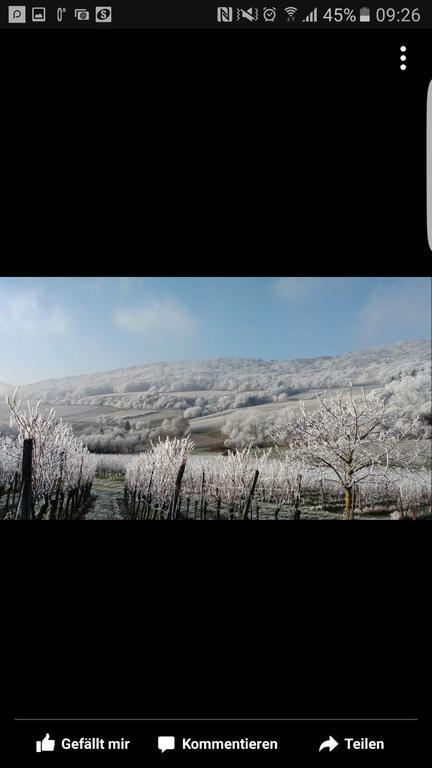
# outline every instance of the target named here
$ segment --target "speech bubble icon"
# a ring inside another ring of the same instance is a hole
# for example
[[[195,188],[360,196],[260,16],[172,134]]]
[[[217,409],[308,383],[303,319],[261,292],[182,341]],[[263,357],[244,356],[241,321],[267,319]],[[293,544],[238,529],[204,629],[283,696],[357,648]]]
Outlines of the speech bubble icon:
[[[159,750],[163,753],[167,750],[175,750],[175,736],[158,736],[158,746]]]

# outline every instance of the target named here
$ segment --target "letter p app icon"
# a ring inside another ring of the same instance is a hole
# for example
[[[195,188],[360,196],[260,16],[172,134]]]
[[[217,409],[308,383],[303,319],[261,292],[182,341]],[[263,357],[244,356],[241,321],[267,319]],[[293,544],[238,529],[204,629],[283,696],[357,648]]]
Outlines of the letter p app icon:
[[[55,744],[54,740],[49,738],[49,734],[47,733],[44,738],[40,741],[36,741],[36,752],[47,751],[54,751]]]

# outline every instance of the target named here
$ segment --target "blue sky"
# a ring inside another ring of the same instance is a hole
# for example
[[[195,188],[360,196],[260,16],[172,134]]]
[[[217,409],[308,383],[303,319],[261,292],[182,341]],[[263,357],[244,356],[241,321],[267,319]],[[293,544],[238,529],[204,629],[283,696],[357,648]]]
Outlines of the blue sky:
[[[24,384],[48,378],[112,369],[152,362],[239,356],[278,359],[330,355],[417,338],[430,338],[431,316],[431,280],[427,278],[315,278],[311,277],[255,278],[0,278],[0,381],[15,384]]]

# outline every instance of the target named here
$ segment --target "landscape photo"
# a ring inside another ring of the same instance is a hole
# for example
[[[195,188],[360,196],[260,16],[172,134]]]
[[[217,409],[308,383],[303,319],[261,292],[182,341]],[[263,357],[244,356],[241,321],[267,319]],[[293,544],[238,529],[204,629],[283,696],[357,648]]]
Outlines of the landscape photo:
[[[431,520],[431,278],[418,277],[45,277],[0,278],[0,521],[43,521],[47,520],[222,521],[354,520],[363,521]]]

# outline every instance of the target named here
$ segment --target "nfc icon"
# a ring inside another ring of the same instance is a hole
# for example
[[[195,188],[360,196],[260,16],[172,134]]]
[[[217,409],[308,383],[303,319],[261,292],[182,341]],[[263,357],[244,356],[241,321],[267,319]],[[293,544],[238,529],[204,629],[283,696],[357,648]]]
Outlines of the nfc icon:
[[[233,22],[233,7],[217,7],[217,22],[221,23]]]

